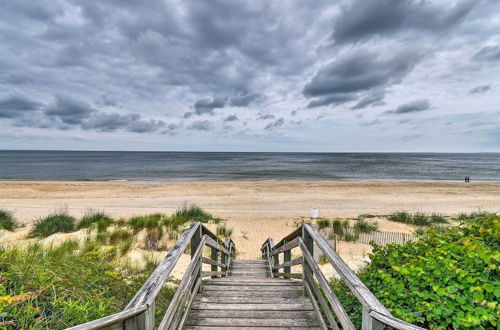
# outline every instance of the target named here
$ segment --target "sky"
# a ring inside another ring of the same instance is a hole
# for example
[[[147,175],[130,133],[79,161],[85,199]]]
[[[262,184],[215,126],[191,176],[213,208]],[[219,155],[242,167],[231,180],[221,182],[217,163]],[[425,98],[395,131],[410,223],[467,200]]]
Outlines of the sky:
[[[257,151],[344,152],[500,152],[500,0],[395,0],[297,1],[133,0],[2,0],[0,4],[0,149],[85,150]]]

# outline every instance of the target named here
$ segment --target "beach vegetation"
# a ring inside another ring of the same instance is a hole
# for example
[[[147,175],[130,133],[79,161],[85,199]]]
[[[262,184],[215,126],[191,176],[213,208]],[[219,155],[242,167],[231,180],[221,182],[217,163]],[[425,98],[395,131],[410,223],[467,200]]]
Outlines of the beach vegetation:
[[[115,255],[113,249],[101,249],[91,239],[80,245],[77,240],[68,240],[56,246],[44,247],[40,244],[33,244],[23,249],[15,248],[0,248],[0,277],[2,281],[0,288],[0,311],[2,326],[11,329],[31,328],[39,328],[62,329],[103,317],[121,311],[148,277],[151,265],[140,269],[126,268],[116,263]],[[176,289],[169,287],[164,287],[157,302],[165,309]]]
[[[112,245],[116,244],[123,241],[126,241],[134,237],[133,233],[128,230],[124,228],[117,228],[110,232],[109,237],[109,243]]]
[[[216,234],[219,236],[227,237],[231,237],[233,230],[232,228],[223,223],[224,224],[219,224],[216,228]]]
[[[114,222],[112,218],[102,211],[96,211],[89,209],[84,214],[82,218],[78,221],[77,225],[77,229],[88,228],[95,224],[96,224],[98,231],[103,231],[107,229]]]
[[[422,212],[418,212],[412,213],[405,211],[397,211],[387,216],[387,220],[418,226],[430,226],[434,224],[444,224],[448,223],[445,217],[439,214],[434,213],[430,214],[426,214]]]
[[[14,230],[18,227],[18,223],[14,217],[13,212],[10,211],[5,209],[0,209],[0,229],[4,229],[9,231],[13,231]]]
[[[320,231],[321,230],[325,228],[329,228],[331,224],[329,219],[318,219],[316,222],[317,227]]]
[[[163,223],[168,217],[160,213],[150,214],[132,217],[129,221],[129,224],[133,229],[136,233],[143,229],[147,229],[160,228],[163,224]]]
[[[498,328],[500,285],[498,278],[498,270],[500,266],[500,215],[488,214],[483,216],[465,220],[456,226],[444,226],[438,231],[429,226],[417,242],[409,242],[402,245],[390,244],[383,247],[375,245],[370,256],[371,261],[358,275],[361,280],[389,310],[396,317],[423,327],[435,329],[461,329],[466,328],[483,329]],[[361,323],[361,305],[342,281],[333,278],[330,284],[358,329]]]
[[[56,233],[65,233],[72,232],[75,227],[75,218],[69,215],[66,210],[60,210],[52,213],[45,217],[37,219],[34,223],[33,227],[28,235],[31,237],[47,237]]]
[[[356,232],[363,233],[369,233],[374,232],[378,230],[378,223],[376,222],[371,222],[367,221],[363,218],[359,218],[355,223],[353,227]]]
[[[184,223],[191,222],[196,222],[198,221],[203,223],[207,223],[210,221],[216,219],[212,215],[204,210],[200,207],[195,204],[184,203],[180,208],[176,210],[172,217],[180,218],[185,220]],[[221,220],[215,220],[219,222]]]
[[[455,219],[459,221],[470,220],[487,216],[490,214],[489,212],[485,211],[478,210],[473,212],[467,213],[464,212],[459,214],[458,215]]]

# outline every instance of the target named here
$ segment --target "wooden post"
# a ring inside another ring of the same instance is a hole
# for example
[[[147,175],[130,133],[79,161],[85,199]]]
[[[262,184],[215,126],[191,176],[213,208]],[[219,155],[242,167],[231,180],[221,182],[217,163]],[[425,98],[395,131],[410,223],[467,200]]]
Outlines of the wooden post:
[[[290,249],[284,252],[284,262],[292,261],[291,260],[291,249]],[[291,267],[284,267],[284,272],[287,273],[291,273]],[[288,242],[283,242],[286,243]]]
[[[306,248],[311,255],[313,255],[314,251],[314,242],[312,238],[303,225],[302,230],[302,239]],[[307,281],[308,280],[307,275],[308,273],[312,273],[312,271],[306,262],[304,262],[302,267],[304,268],[302,273],[303,281]],[[303,293],[305,296],[307,293],[304,288]],[[314,279],[310,279],[311,283]]]
[[[217,249],[216,249],[212,247],[211,250],[211,259],[215,261],[217,261],[218,257],[218,253]],[[211,265],[211,271],[213,272],[217,272],[217,265]],[[211,276],[211,278],[217,278],[217,276],[213,275],[215,276]]]
[[[362,313],[362,323],[361,330],[382,330],[386,329],[386,325],[373,318],[369,315],[369,311],[365,308],[363,308]]]
[[[193,257],[197,250],[199,246],[202,239],[203,234],[202,230],[202,226],[199,226],[195,233],[194,234],[191,240],[191,258]],[[201,278],[201,274],[202,270],[200,266],[200,271],[199,269],[198,274],[194,275],[198,278]],[[201,285],[199,290],[200,292],[201,290]],[[200,259],[200,263],[201,265],[201,261]],[[193,288],[194,290],[194,285]]]

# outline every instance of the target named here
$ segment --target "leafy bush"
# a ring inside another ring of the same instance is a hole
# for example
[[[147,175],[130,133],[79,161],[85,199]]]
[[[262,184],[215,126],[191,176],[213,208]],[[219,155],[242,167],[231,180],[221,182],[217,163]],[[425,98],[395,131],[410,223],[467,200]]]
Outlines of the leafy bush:
[[[114,253],[112,249],[103,250],[98,248],[79,247],[77,241],[68,241],[58,246],[46,248],[36,244],[24,250],[16,249],[0,250],[0,277],[2,281],[0,288],[0,313],[4,325],[8,325],[14,329],[37,329],[41,328],[62,329],[103,317],[122,310],[142,285],[149,274],[143,269],[137,271],[121,267],[114,262]],[[161,294],[162,300],[158,302],[164,310],[174,293],[174,288],[164,287]]]
[[[47,237],[53,234],[61,232],[65,233],[73,231],[75,226],[75,218],[71,216],[65,211],[57,211],[43,218],[38,219],[34,223],[34,225],[29,234],[30,237]]]
[[[319,230],[330,227],[330,220],[326,219],[318,219],[317,222],[317,226]]]
[[[397,211],[386,217],[391,221],[398,222],[412,225],[421,226],[430,226],[434,224],[441,224],[448,223],[444,216],[434,213],[430,215],[421,212],[417,212],[413,214],[405,211]]]
[[[369,222],[362,218],[359,218],[354,225],[354,230],[361,233],[370,233],[378,230],[378,223],[376,222]]]
[[[375,294],[394,316],[414,324],[434,329],[497,328],[499,324],[498,320],[500,289],[499,275],[500,263],[500,215],[488,215],[464,222],[460,226],[443,228],[442,233],[429,228],[419,241],[400,245],[391,244],[384,247],[375,246],[370,256],[371,262],[359,275],[360,279]],[[353,318],[360,317],[359,304],[337,281],[332,281],[332,287],[339,295],[346,308]]]
[[[106,228],[113,223],[113,219],[104,212],[102,211],[98,211],[88,210],[84,215],[77,225],[77,229],[88,228],[95,223],[97,224],[98,231],[102,231],[108,229]]]
[[[17,221],[15,219],[12,212],[4,209],[0,209],[0,229],[3,229],[11,231],[18,227]]]

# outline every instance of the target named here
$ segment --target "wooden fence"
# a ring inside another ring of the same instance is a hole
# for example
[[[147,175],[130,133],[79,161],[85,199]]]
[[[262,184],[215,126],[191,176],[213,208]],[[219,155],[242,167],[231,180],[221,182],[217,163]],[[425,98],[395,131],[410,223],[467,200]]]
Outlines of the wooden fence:
[[[404,244],[408,242],[414,242],[418,241],[418,237],[411,234],[398,232],[393,232],[379,231],[368,233],[356,233],[353,228],[350,228],[346,231],[351,235],[357,236],[356,243],[362,243],[369,244],[372,242],[382,246],[393,243],[396,244]]]

